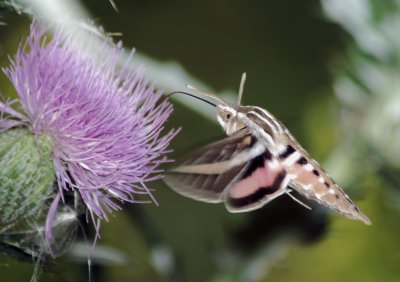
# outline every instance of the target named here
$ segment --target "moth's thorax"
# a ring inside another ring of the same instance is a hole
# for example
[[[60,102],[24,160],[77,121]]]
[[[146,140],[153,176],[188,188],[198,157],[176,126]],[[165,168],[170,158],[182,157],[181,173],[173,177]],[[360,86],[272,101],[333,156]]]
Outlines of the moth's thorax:
[[[238,113],[238,109],[235,107],[224,105],[219,105],[216,107],[217,111],[217,117],[218,121],[221,125],[228,136],[229,136],[238,131],[246,126],[246,125],[243,121],[239,116]]]
[[[285,134],[287,131],[286,129],[274,116],[264,109],[254,106],[237,106],[217,105],[217,117],[219,122],[224,129],[227,135],[230,135],[243,128],[248,127],[252,129],[257,131],[262,130],[266,134],[270,135],[271,137],[275,135]]]

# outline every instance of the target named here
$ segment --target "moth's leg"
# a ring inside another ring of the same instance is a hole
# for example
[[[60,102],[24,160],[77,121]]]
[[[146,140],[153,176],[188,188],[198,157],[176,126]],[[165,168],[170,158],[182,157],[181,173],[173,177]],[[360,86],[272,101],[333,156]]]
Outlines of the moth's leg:
[[[309,206],[305,204],[305,203],[298,199],[290,193],[294,191],[290,188],[286,188],[288,189],[285,189],[285,193],[293,199],[293,200],[301,205],[306,208],[310,210],[311,210],[313,209]]]

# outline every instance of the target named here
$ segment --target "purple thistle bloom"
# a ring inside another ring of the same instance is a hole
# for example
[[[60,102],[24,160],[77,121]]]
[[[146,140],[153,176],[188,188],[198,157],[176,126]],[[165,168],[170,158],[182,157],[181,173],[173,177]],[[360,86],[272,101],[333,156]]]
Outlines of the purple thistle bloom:
[[[161,97],[162,93],[156,90],[143,79],[141,69],[134,72],[130,70],[131,57],[121,69],[116,65],[122,58],[122,44],[116,45],[111,53],[105,54],[103,47],[109,47],[111,42],[106,39],[103,46],[97,46],[92,51],[95,56],[103,56],[100,64],[68,42],[66,36],[57,32],[51,40],[45,38],[46,29],[35,21],[31,26],[30,33],[24,45],[20,47],[11,64],[4,72],[13,83],[19,96],[20,111],[13,110],[11,106],[15,101],[8,103],[0,103],[0,132],[16,126],[26,126],[36,137],[38,143],[45,139],[49,144],[59,190],[50,207],[46,222],[46,239],[51,240],[51,224],[64,191],[73,189],[79,192],[91,215],[98,233],[100,223],[99,219],[107,219],[107,213],[121,209],[120,202],[143,202],[138,199],[139,195],[148,195],[148,202],[156,202],[145,183],[161,178],[159,165],[168,161],[164,156],[168,151],[167,146],[177,131],[171,131],[163,136],[163,127],[172,111],[172,105]]]

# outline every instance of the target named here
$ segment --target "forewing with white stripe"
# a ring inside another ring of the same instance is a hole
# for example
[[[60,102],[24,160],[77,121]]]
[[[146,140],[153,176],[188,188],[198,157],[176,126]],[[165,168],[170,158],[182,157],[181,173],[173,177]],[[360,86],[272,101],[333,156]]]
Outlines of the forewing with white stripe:
[[[240,173],[254,154],[260,154],[263,150],[255,141],[247,129],[243,129],[235,134],[217,142],[208,145],[195,151],[184,159],[185,161],[175,168],[169,171],[163,180],[177,192],[185,196],[198,200],[215,203],[223,201],[222,193],[229,185]]]

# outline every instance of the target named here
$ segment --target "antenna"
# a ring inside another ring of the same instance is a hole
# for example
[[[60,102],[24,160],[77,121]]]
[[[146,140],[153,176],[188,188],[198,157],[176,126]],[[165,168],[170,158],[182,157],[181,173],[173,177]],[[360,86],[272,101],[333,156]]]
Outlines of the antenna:
[[[244,84],[246,80],[246,73],[245,71],[242,75],[240,85],[238,96],[237,104],[238,106],[240,105],[243,94]]]
[[[226,106],[228,106],[228,103],[224,101],[221,97],[219,97],[214,94],[209,93],[194,87],[195,86],[187,85],[186,86],[186,87],[198,93],[211,98]]]

